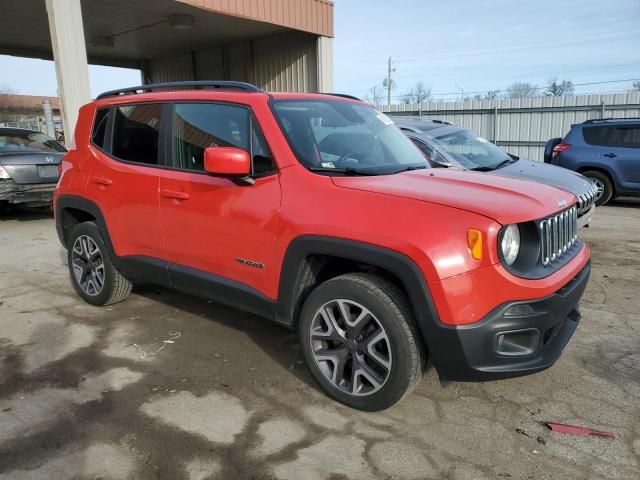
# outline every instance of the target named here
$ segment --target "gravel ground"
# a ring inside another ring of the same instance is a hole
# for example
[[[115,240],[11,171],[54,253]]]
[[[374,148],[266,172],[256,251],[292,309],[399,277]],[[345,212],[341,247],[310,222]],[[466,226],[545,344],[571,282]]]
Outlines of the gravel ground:
[[[593,273],[582,303],[583,321],[558,363],[552,369],[529,377],[490,383],[441,383],[431,368],[416,391],[396,407],[381,413],[361,413],[336,404],[321,393],[304,366],[295,335],[258,317],[153,286],[139,286],[126,302],[104,309],[86,305],[73,293],[52,218],[42,213],[25,211],[0,216],[0,479],[249,479],[497,479],[640,478],[640,200],[627,200],[598,209],[594,225],[582,232],[593,253]],[[542,423],[548,421],[573,423],[613,432],[617,438],[576,437],[551,433]]]

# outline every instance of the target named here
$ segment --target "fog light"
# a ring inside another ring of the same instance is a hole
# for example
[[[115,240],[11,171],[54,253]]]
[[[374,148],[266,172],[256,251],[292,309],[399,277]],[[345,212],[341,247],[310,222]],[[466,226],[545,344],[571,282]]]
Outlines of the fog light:
[[[504,315],[513,317],[530,315],[535,312],[532,306],[528,304],[519,304],[511,306],[507,309]]]
[[[536,352],[540,343],[540,331],[535,328],[531,328],[512,331],[501,332],[496,335],[496,353],[505,356],[527,356]]]

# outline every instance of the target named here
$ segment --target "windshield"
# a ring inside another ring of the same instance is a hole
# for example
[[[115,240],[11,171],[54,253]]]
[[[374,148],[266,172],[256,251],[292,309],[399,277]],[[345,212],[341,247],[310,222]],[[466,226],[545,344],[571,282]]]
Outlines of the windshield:
[[[65,148],[45,134],[39,132],[23,131],[0,132],[0,153],[29,152],[55,152],[66,152]]]
[[[437,150],[446,154],[454,165],[462,166],[463,168],[477,170],[493,170],[514,161],[508,154],[487,140],[479,136],[468,130],[463,129],[437,136],[431,138]]]
[[[393,123],[388,117],[367,105],[350,102],[325,100],[273,100],[274,112],[289,142],[301,163],[313,171],[341,171],[345,173],[389,174],[415,168],[427,168],[428,164],[420,152],[412,143]]]

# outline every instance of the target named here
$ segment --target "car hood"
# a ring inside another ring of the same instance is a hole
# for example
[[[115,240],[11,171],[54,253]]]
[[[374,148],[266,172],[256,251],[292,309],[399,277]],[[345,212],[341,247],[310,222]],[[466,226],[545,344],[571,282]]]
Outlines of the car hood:
[[[504,224],[533,220],[545,217],[576,203],[576,199],[571,193],[549,185],[495,175],[450,169],[428,169],[406,172],[394,175],[374,176],[332,177],[333,182],[340,187],[389,195],[444,205],[480,214]]]
[[[569,191],[578,197],[586,193],[592,186],[591,181],[582,175],[573,171],[560,167],[526,159],[521,159],[495,171],[487,172],[491,175],[530,180],[542,183],[563,189]]]

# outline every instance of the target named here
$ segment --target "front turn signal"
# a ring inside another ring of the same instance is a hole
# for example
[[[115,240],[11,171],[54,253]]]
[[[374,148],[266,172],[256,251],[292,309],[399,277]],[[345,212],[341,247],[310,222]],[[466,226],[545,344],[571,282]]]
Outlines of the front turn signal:
[[[482,239],[482,234],[480,230],[474,229],[468,229],[467,236],[467,241],[469,249],[472,257],[477,260],[481,260],[483,252]]]

